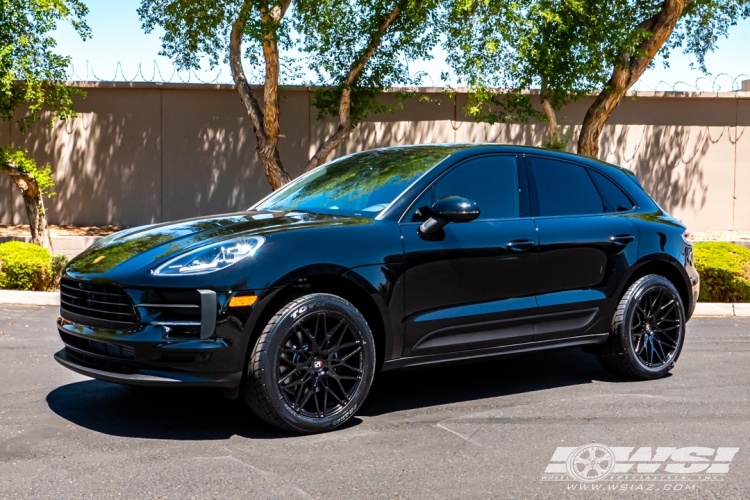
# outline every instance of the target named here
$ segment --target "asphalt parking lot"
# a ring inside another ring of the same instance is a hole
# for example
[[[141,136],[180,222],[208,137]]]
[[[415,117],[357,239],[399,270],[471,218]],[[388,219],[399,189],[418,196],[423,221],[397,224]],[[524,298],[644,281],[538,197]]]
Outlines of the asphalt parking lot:
[[[379,375],[366,404],[348,427],[324,435],[290,436],[262,424],[239,402],[224,400],[219,393],[208,390],[130,388],[89,379],[60,367],[52,357],[62,346],[54,326],[56,307],[0,306],[0,498],[307,498],[643,498],[750,498],[750,318],[695,318],[690,322],[684,351],[671,377],[650,382],[628,382],[610,378],[591,355],[572,350],[508,359],[479,365]],[[542,480],[557,447],[576,447],[594,442],[613,447],[721,447],[740,448],[729,465],[729,474],[712,475],[710,481],[695,474],[629,481],[582,482]]]

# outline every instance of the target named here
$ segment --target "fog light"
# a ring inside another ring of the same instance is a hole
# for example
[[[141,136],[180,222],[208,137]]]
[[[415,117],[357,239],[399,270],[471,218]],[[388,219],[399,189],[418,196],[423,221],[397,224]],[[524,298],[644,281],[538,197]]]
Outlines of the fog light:
[[[239,296],[233,296],[229,303],[229,307],[245,307],[252,306],[257,300],[257,296],[253,295],[243,295]]]

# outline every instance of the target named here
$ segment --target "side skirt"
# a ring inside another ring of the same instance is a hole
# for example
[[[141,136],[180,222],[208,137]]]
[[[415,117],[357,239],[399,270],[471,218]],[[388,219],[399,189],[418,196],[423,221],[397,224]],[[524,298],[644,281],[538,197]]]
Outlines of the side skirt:
[[[561,339],[557,339],[522,343],[497,347],[420,356],[416,356],[401,358],[384,362],[382,371],[398,370],[404,368],[437,366],[443,364],[457,364],[489,360],[507,355],[532,352],[544,350],[603,344],[607,341],[610,333],[600,333]]]

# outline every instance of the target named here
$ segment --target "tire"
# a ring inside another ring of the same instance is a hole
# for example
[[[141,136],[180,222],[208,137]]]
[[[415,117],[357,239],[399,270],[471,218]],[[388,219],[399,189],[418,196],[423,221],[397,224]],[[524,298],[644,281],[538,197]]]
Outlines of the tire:
[[[654,379],[664,377],[674,366],[681,352],[684,342],[686,322],[684,304],[678,292],[672,283],[664,277],[652,274],[642,277],[631,285],[620,300],[612,322],[611,333],[607,343],[598,350],[597,355],[600,362],[607,370],[616,375],[633,379]]]
[[[296,298],[281,308],[269,321],[252,350],[248,363],[243,394],[252,411],[269,424],[288,431],[303,433],[316,433],[332,430],[348,421],[362,405],[370,389],[375,372],[376,354],[372,332],[364,317],[352,304],[338,296],[322,293],[316,293]]]

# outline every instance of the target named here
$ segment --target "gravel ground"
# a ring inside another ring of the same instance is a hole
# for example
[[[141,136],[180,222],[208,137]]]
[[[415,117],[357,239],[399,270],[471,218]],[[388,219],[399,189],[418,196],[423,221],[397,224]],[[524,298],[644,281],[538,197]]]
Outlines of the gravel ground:
[[[125,387],[84,378],[57,365],[51,355],[62,346],[54,328],[56,308],[3,306],[0,313],[0,499],[75,498],[116,499],[251,498],[631,498],[750,498],[750,320],[694,318],[689,324],[686,346],[671,376],[657,381],[633,382],[614,379],[601,369],[593,356],[574,350],[544,353],[471,366],[380,374],[367,402],[349,426],[324,435],[291,436],[260,423],[239,402],[227,401],[211,390],[161,390]],[[593,442],[615,447],[739,447],[726,475],[717,476],[721,481],[701,481],[696,473],[665,481],[654,480],[586,483],[541,480],[556,447],[575,447]]]

